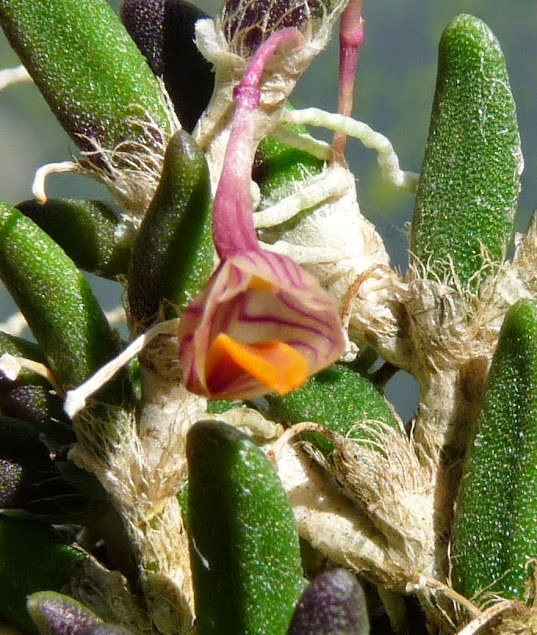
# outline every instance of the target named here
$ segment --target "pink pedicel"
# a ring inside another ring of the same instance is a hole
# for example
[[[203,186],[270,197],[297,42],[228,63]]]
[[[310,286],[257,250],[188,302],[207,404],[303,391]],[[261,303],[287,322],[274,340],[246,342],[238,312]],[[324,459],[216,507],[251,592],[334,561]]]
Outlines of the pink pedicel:
[[[338,101],[338,113],[345,116],[351,116],[354,98],[354,87],[359,54],[359,49],[363,42],[365,33],[362,11],[363,4],[362,0],[350,0],[341,17],[340,28],[339,90]],[[335,162],[344,163],[344,154],[347,136],[343,133],[336,133],[334,137],[333,149]]]

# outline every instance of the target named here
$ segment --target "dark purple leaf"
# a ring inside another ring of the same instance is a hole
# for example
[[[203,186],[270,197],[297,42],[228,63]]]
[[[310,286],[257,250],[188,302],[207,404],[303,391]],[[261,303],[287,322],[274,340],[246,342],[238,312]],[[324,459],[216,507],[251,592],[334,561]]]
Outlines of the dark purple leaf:
[[[99,514],[105,502],[105,492],[95,477],[66,460],[53,460],[42,440],[42,436],[38,428],[29,422],[0,416],[0,508],[23,510],[50,522],[68,522],[83,523]]]
[[[179,119],[184,129],[191,132],[210,99],[214,84],[214,76],[211,66],[204,58],[194,44],[195,23],[198,19],[209,17],[202,10],[183,0],[124,0],[121,11],[121,18],[128,32],[148,62],[155,75],[163,79]]]
[[[119,626],[114,625],[105,623],[100,624],[96,624],[88,626],[80,635],[131,635],[131,631]]]
[[[2,458],[0,458],[0,508],[8,508],[17,505],[19,492],[24,479],[23,468],[18,462]]]
[[[46,447],[39,439],[39,435],[34,426],[27,422],[0,416],[0,508],[23,508],[39,480],[50,478],[50,472],[53,468]]]
[[[62,409],[62,402],[58,395],[52,392],[50,385],[42,384],[32,384],[17,380],[9,380],[0,370],[0,412],[6,416],[27,421],[33,424],[48,437],[57,442],[64,444],[75,441],[73,432],[68,424],[60,423],[67,418]]]

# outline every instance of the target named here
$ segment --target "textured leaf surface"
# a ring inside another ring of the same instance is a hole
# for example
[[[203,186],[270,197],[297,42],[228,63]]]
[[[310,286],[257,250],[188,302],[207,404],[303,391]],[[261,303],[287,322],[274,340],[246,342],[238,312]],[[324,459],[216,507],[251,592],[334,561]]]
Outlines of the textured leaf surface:
[[[99,142],[102,147],[110,149],[123,140],[137,140],[141,135],[140,127],[133,119],[151,118],[161,130],[168,131],[170,127],[164,99],[156,79],[140,52],[106,1],[95,0],[0,0],[0,22],[12,46],[27,68],[58,120],[79,147],[90,151],[95,149],[92,140]]]
[[[29,634],[36,631],[26,609],[26,597],[31,593],[43,590],[59,590],[69,583],[72,568],[77,562],[86,557],[84,553],[66,544],[50,529],[37,523],[13,518],[0,513],[0,598],[0,617],[16,624]]]
[[[529,588],[527,584],[534,566],[531,561],[537,557],[537,399],[537,302],[523,299],[512,307],[506,316],[488,378],[483,408],[477,423],[476,435],[467,457],[456,513],[452,557],[454,582],[458,590],[471,598],[481,591],[497,592],[508,598],[525,599]]]
[[[0,204],[0,276],[25,317],[45,356],[60,386],[75,385],[82,382],[113,356],[117,349],[117,343],[110,327],[86,280],[59,246],[30,220],[24,217],[22,213],[5,204]]]
[[[426,266],[431,273],[443,280],[456,276],[464,287],[486,262],[500,263],[513,230],[513,221],[518,198],[522,160],[515,108],[503,55],[496,38],[484,23],[471,15],[459,15],[446,27],[440,42],[437,81],[428,138],[416,200],[410,247],[414,264]]]
[[[199,635],[230,633],[257,634],[286,632],[292,610],[303,585],[298,536],[290,504],[273,467],[263,453],[246,436],[227,424],[216,421],[195,423],[187,435],[187,453],[189,472],[189,521],[198,631]]]
[[[309,379],[305,385],[283,397],[269,395],[265,398],[268,405],[267,415],[274,420],[291,425],[306,421],[316,422],[349,439],[370,438],[370,434],[358,423],[365,421],[381,422],[397,428],[397,420],[383,395],[366,376],[343,364],[336,364]],[[334,448],[333,443],[323,435],[313,432],[305,432],[300,435],[304,440],[308,440],[326,455],[330,454]],[[263,401],[258,408],[264,412]]]
[[[369,635],[369,622],[364,592],[353,574],[344,569],[336,569],[318,576],[307,588],[303,593],[297,605],[289,630],[288,635],[360,635]]]
[[[43,206],[33,199],[18,204],[17,208],[40,227],[62,248],[78,267],[86,271],[106,278],[115,279],[119,275],[126,275],[128,268],[131,249],[131,241],[121,235],[121,224],[118,213],[100,201],[65,199],[49,199]]]
[[[176,307],[183,308],[202,288],[213,269],[214,249],[211,233],[211,197],[208,167],[204,155],[189,135],[183,131],[179,131],[171,138],[166,152],[163,173],[155,196],[145,216],[134,246],[129,276],[128,293],[130,314],[138,321],[147,324],[154,320],[162,309],[171,316],[176,316]]]

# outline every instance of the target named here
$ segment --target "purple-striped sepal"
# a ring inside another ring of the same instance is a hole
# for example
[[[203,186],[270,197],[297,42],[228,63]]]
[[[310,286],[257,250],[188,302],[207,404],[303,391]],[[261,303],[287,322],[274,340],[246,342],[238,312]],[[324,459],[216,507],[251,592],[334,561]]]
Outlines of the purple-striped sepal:
[[[204,289],[185,311],[179,326],[179,353],[185,385],[191,392],[219,399],[244,399],[257,397],[272,392],[284,394],[302,385],[309,376],[330,365],[343,354],[345,346],[342,326],[335,302],[321,287],[316,279],[287,257],[260,250],[251,250],[236,253],[222,262]]]

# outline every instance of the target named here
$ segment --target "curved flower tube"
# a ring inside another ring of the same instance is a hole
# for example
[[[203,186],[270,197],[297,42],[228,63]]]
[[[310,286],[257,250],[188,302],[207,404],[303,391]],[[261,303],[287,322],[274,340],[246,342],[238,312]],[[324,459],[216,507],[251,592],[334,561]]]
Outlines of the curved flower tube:
[[[235,92],[236,107],[231,134],[213,208],[213,238],[221,263],[204,289],[185,311],[179,326],[179,354],[186,387],[193,392],[214,398],[237,399],[253,398],[271,392],[284,394],[303,384],[310,375],[331,364],[341,356],[344,350],[343,330],[334,299],[323,290],[318,281],[289,258],[262,250],[256,236],[253,221],[253,209],[250,192],[251,171],[255,150],[253,122],[260,95],[259,85],[265,64],[279,47],[300,45],[302,37],[296,29],[288,28],[277,32],[261,45]]]

